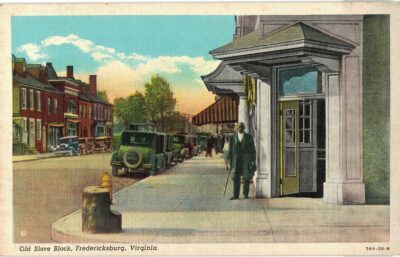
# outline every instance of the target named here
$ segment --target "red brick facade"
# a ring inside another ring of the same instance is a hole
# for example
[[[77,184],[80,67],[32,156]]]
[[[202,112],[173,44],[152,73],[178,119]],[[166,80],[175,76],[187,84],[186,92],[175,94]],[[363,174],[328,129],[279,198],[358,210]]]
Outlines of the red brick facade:
[[[20,143],[25,144],[41,153],[50,151],[52,147],[56,146],[60,137],[71,135],[75,135],[79,137],[112,136],[112,105],[97,97],[97,79],[95,75],[90,76],[90,85],[79,80],[74,79],[72,66],[67,67],[67,77],[58,77],[53,68],[51,63],[47,63],[45,67],[41,65],[33,64],[26,64],[25,59],[21,58],[17,58],[13,57],[13,142],[16,144]]]

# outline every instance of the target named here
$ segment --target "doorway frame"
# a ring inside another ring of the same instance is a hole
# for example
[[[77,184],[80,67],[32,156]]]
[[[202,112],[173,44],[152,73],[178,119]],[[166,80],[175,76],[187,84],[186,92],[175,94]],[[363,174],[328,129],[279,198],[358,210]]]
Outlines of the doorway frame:
[[[307,65],[300,63],[285,64],[273,66],[272,69],[271,104],[270,112],[271,118],[271,161],[272,159],[271,168],[271,197],[282,197],[280,190],[280,173],[281,169],[280,164],[280,147],[279,108],[279,103],[282,101],[298,101],[308,99],[312,100],[317,99],[326,99],[327,76],[326,72],[322,71],[315,65]],[[304,94],[289,96],[279,96],[279,71],[290,68],[300,68],[303,67],[314,67],[321,72],[321,92],[314,94]],[[325,120],[325,126],[327,126],[327,120]]]

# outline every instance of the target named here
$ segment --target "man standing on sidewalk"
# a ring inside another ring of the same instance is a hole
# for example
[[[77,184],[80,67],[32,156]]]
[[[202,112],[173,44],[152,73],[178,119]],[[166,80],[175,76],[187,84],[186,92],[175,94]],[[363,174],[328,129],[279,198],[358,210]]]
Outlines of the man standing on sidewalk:
[[[232,135],[230,139],[230,144],[228,157],[232,173],[233,187],[233,195],[230,200],[235,200],[239,198],[241,177],[243,177],[243,194],[245,199],[249,198],[248,197],[249,191],[249,184],[251,179],[254,175],[256,168],[255,161],[256,163],[256,155],[254,142],[253,137],[249,134],[244,132],[245,126],[244,122],[240,122],[237,127],[237,132]]]

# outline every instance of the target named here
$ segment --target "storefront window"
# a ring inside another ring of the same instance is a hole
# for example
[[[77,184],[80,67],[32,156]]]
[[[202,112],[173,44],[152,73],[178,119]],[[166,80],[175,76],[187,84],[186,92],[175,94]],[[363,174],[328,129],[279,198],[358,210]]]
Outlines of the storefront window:
[[[303,67],[301,68],[294,68],[282,70],[279,71],[279,95],[282,96],[294,95],[303,94],[315,94],[321,92],[321,76],[317,69],[313,67]]]
[[[41,140],[41,121],[39,118],[36,122],[36,140]]]
[[[69,123],[67,127],[67,136],[76,136],[77,134],[77,127],[75,123]]]

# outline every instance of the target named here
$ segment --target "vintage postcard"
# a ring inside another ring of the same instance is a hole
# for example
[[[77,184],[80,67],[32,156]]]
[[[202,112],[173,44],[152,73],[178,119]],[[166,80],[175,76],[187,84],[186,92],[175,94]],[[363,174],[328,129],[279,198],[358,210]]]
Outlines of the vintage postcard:
[[[178,3],[84,4],[42,4],[0,5],[0,71],[1,133],[0,193],[1,210],[0,255],[333,255],[392,255],[400,253],[399,214],[398,132],[399,31],[400,15],[398,3],[290,2],[283,3]]]

